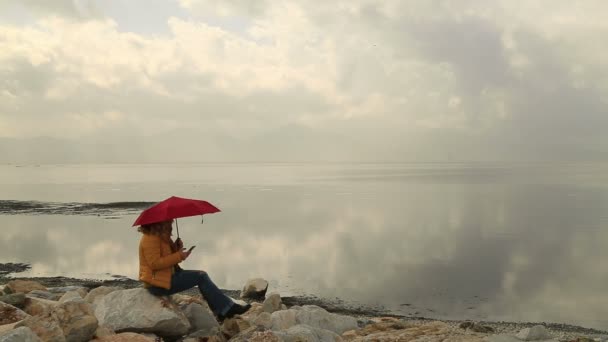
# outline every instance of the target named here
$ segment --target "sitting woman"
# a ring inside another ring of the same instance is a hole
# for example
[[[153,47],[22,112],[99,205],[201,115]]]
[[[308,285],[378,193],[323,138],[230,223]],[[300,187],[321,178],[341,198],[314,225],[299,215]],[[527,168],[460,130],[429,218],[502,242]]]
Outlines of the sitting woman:
[[[250,308],[249,304],[244,306],[234,302],[218,288],[204,271],[183,270],[177,265],[182,261],[187,259],[191,252],[183,250],[183,244],[179,238],[175,242],[171,239],[173,220],[139,226],[138,232],[143,233],[139,247],[139,280],[143,282],[145,287],[154,295],[160,296],[173,294],[198,286],[200,293],[220,320],[244,313]]]

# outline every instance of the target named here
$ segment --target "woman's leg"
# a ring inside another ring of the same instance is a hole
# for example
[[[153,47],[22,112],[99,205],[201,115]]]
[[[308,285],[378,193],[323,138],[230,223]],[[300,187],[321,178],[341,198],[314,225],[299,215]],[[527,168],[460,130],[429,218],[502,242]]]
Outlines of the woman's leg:
[[[221,291],[213,282],[209,277],[206,272],[187,270],[183,270],[175,273],[172,278],[171,294],[186,290],[198,285],[200,293],[207,302],[214,313],[219,316],[224,316],[235,303]]]

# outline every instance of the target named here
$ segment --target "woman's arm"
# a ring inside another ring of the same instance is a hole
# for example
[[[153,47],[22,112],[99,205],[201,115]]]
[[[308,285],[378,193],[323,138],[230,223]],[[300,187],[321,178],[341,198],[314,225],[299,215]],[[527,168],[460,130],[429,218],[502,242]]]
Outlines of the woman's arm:
[[[160,238],[149,236],[151,237],[142,241],[142,249],[144,257],[146,261],[152,270],[157,270],[171,267],[177,264],[182,261],[182,254],[178,251],[167,256],[161,257],[161,242]]]

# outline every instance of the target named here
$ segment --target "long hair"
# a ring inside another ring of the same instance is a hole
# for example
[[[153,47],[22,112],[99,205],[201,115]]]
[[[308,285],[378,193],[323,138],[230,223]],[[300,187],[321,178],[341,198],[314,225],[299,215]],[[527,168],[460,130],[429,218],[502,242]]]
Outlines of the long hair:
[[[138,229],[138,231],[144,234],[149,234],[153,235],[162,236],[171,232],[171,225],[173,221],[174,220],[170,220],[168,221],[158,222],[149,224],[141,225]]]

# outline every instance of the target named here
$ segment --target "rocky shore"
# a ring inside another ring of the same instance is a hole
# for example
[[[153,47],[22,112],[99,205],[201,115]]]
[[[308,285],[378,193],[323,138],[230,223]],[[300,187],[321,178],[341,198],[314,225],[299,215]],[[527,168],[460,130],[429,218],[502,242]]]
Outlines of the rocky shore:
[[[27,264],[0,264],[0,342],[17,341],[217,341],[446,341],[496,342],[551,341],[603,342],[608,340],[608,332],[557,324],[453,321],[438,321],[433,319],[390,316],[378,311],[344,307],[313,297],[283,297],[278,293],[267,293],[268,283],[262,279],[252,279],[239,291],[225,291],[236,301],[246,301],[253,305],[245,314],[219,322],[202,298],[193,291],[166,297],[153,297],[135,281],[122,277],[104,281],[67,278],[7,278],[6,274],[27,269]]]

